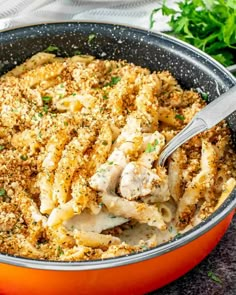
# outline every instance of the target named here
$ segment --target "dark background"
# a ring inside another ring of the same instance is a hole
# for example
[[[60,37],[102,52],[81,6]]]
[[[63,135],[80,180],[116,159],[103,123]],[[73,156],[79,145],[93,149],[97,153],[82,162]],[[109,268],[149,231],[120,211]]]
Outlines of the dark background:
[[[160,289],[148,294],[151,295],[236,295],[236,214],[228,230],[223,238],[213,251],[196,267],[191,271],[181,278],[170,284]],[[215,282],[212,278],[207,275],[209,271],[215,274],[221,281],[221,283]]]

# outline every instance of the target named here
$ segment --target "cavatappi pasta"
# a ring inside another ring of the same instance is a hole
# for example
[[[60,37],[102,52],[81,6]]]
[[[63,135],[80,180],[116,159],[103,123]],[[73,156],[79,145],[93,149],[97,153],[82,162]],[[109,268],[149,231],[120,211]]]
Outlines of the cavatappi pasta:
[[[173,238],[177,233],[185,231],[194,226],[207,217],[221,205],[235,186],[235,154],[231,146],[230,133],[224,121],[209,131],[195,137],[174,152],[169,159],[165,168],[157,166],[157,160],[164,145],[190,121],[194,114],[204,107],[205,103],[198,94],[190,90],[183,90],[172,75],[167,71],[151,73],[149,70],[124,61],[98,60],[91,56],[75,56],[71,58],[59,58],[47,53],[39,53],[0,78],[0,252],[32,258],[67,261],[98,259],[128,254],[158,245]]]

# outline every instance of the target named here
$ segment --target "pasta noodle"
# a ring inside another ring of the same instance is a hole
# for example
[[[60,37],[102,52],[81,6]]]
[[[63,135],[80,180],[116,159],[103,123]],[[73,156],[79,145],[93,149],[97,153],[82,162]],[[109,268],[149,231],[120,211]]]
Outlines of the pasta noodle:
[[[222,205],[236,185],[236,157],[232,146],[229,129],[224,121],[208,131],[194,137],[174,152],[170,157],[165,167],[157,166],[159,156],[166,143],[190,121],[195,113],[206,105],[199,94],[191,90],[183,90],[169,71],[153,72],[125,61],[99,60],[92,56],[82,55],[62,58],[41,51],[0,78],[0,252],[31,258],[64,261],[89,260],[125,255],[153,247],[170,240],[178,233],[185,232],[205,219]]]

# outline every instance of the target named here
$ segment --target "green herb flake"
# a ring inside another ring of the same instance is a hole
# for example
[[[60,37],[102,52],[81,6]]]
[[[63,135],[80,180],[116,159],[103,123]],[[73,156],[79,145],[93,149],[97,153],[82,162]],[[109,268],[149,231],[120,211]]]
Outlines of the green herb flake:
[[[112,78],[111,76],[111,81],[103,86],[106,87],[110,86],[111,87],[115,85],[120,81],[121,81],[121,77],[113,76]]]
[[[60,256],[64,254],[64,253],[63,249],[59,246],[57,247],[58,255]]]
[[[203,92],[202,91],[201,96],[204,101],[208,101],[208,94]]]
[[[65,126],[68,126],[68,122],[66,120],[64,123]]]
[[[74,55],[81,55],[82,54],[81,51],[77,50],[75,50],[74,53]]]
[[[155,151],[156,149],[156,147],[158,144],[159,143],[157,139],[156,138],[153,144],[149,143],[148,143],[146,148],[145,153],[150,153]]]
[[[72,96],[76,96],[76,93],[72,93]]]
[[[6,148],[5,147],[4,145],[0,145],[0,151],[2,151]]]
[[[175,237],[175,238],[179,238],[183,235],[181,233],[177,233]]]
[[[103,207],[104,205],[104,203],[100,202],[99,205],[99,207]]]
[[[140,247],[144,250],[148,250],[149,248],[148,249],[147,245],[143,245]]]
[[[49,109],[48,105],[44,105],[43,107],[43,111],[47,114],[48,113],[48,109]]]
[[[56,52],[60,51],[58,47],[54,45],[51,45],[49,46],[43,51],[49,53]]]
[[[28,156],[26,155],[21,155],[20,158],[21,160],[26,161],[28,158]]]
[[[103,95],[103,99],[106,100],[108,100],[108,96],[107,95]]]
[[[180,120],[183,121],[185,120],[185,117],[184,116],[180,114],[177,114],[176,113],[175,118]]]
[[[4,188],[0,188],[0,196],[6,196],[6,190]]]
[[[102,143],[102,145],[107,146],[108,144],[108,143],[105,139]]]
[[[48,96],[43,96],[42,99],[45,103],[48,103],[52,101],[52,97]]]
[[[218,277],[220,276],[218,276],[211,271],[207,271],[209,272],[207,274],[210,279],[217,283],[222,284],[222,280]]]
[[[38,113],[38,115],[41,119],[43,116],[43,115],[40,111],[40,113]]]
[[[173,227],[171,226],[169,226],[168,231],[171,233],[173,231]]]
[[[88,44],[90,45],[92,41],[93,41],[96,36],[95,34],[90,34],[88,37]]]

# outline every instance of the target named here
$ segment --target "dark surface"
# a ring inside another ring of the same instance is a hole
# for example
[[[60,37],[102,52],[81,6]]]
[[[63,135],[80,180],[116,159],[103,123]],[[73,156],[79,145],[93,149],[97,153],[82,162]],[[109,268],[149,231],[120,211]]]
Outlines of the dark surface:
[[[160,289],[148,294],[151,295],[212,295],[236,295],[236,215],[235,215],[230,227],[223,238],[217,246],[206,259],[201,262],[198,266],[181,278],[170,284]],[[213,272],[223,283],[218,283],[208,276],[209,271]]]

